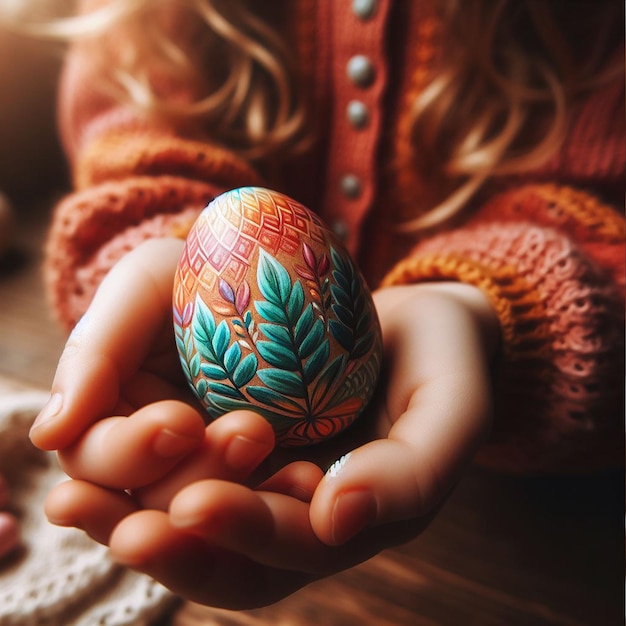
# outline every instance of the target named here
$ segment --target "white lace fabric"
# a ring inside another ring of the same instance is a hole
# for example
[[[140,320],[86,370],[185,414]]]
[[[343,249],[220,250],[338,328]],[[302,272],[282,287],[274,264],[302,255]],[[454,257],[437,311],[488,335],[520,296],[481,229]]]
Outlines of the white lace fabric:
[[[153,622],[175,603],[175,595],[148,577],[135,573],[113,563],[108,556],[106,547],[96,543],[80,530],[52,526],[46,519],[43,510],[44,499],[53,486],[67,479],[57,462],[55,455],[36,450],[27,438],[30,425],[47,398],[47,394],[36,392],[24,392],[0,396],[0,471],[6,478],[11,491],[10,507],[20,521],[22,548],[12,557],[0,561],[0,626],[139,626]]]

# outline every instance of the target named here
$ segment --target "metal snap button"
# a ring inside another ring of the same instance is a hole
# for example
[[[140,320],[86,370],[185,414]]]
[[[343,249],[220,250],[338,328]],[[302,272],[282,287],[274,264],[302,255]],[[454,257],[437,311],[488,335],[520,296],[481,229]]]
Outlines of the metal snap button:
[[[370,59],[364,55],[359,54],[354,56],[347,62],[346,72],[349,79],[352,83],[360,87],[368,87],[374,82],[375,76],[375,71],[374,66]]]
[[[346,111],[347,117],[351,125],[355,128],[360,129],[366,126],[369,120],[369,113],[366,105],[361,101],[357,100],[353,100],[348,103]]]
[[[345,241],[348,236],[349,232],[348,225],[342,220],[337,220],[331,226],[332,230],[337,237],[341,241]]]
[[[359,18],[363,20],[368,20],[374,15],[376,7],[376,0],[353,0],[352,5],[352,10],[355,15]]]
[[[360,179],[356,176],[352,174],[347,174],[342,177],[341,182],[341,189],[343,194],[348,198],[353,199],[358,197],[361,193],[362,189],[362,185]]]

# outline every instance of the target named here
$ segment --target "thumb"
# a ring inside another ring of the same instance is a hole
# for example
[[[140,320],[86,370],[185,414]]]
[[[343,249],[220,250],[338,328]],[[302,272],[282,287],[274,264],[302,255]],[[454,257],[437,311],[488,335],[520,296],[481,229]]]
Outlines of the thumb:
[[[38,447],[49,450],[67,447],[91,424],[115,410],[118,405],[120,386],[135,373],[148,353],[156,336],[171,313],[171,294],[174,273],[183,243],[174,239],[159,239],[147,242],[132,251],[116,264],[102,282],[87,312],[70,336],[59,361],[52,385],[50,399],[34,423],[30,435],[32,442]]]
[[[492,395],[489,359],[498,322],[486,298],[474,287],[442,285],[426,289],[417,285],[378,292],[377,305],[383,326],[383,335],[390,365],[385,400],[374,410],[379,412],[378,423],[385,428],[391,423],[386,438],[374,440],[344,456],[332,466],[318,486],[311,502],[310,522],[318,538],[329,545],[340,545],[366,527],[419,518],[423,520],[434,512],[451,490],[490,430],[492,411]]]
[[[419,389],[409,407],[392,428],[387,438],[372,441],[348,453],[332,465],[316,489],[310,506],[310,522],[318,538],[329,545],[340,545],[367,527],[425,516],[438,507],[449,493],[489,430],[490,414],[486,377],[478,375],[466,377],[457,372],[447,376],[440,377]]]
[[[327,545],[341,545],[365,528],[388,522],[417,517],[430,507],[430,496],[425,502],[425,495],[415,473],[414,451],[402,442],[387,439],[372,442],[343,456],[332,465],[319,485],[312,499],[310,511],[311,524],[317,536]]]

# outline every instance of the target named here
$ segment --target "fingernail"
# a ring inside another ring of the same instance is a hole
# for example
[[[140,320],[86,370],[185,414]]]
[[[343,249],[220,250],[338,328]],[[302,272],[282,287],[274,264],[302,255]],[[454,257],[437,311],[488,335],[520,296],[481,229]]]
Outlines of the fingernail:
[[[335,545],[341,545],[353,537],[376,520],[378,506],[375,498],[370,490],[355,490],[341,493],[337,496],[333,509],[331,520],[332,524],[332,538]]]
[[[159,456],[165,458],[171,458],[192,450],[200,445],[201,440],[179,434],[167,429],[163,429],[158,433],[153,442],[153,451]]]
[[[224,462],[232,469],[239,470],[252,467],[265,458],[269,452],[267,444],[240,435],[236,435],[229,442],[224,453]]]
[[[59,393],[54,393],[49,399],[42,409],[33,423],[30,430],[31,434],[36,429],[45,424],[53,420],[61,411],[63,404],[63,396]]]

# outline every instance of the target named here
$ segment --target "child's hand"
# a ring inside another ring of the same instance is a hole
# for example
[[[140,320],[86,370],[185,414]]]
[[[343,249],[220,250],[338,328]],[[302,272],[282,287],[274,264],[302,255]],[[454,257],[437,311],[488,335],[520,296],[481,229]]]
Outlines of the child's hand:
[[[306,453],[323,468],[329,467],[329,450],[335,459],[351,451],[324,476],[316,465],[302,461],[286,465],[255,490],[242,484],[272,447],[271,431],[260,417],[248,412],[224,416],[203,431],[196,410],[179,400],[189,400],[172,354],[154,350],[166,319],[169,325],[172,264],[165,251],[173,242],[153,242],[128,256],[103,284],[87,318],[70,341],[53,386],[64,398],[56,417],[33,430],[33,441],[45,448],[63,448],[60,457],[70,473],[80,479],[62,485],[48,498],[47,511],[53,521],[80,526],[97,539],[110,544],[113,557],[155,577],[183,596],[203,603],[240,608],[273,602],[314,579],[359,563],[382,549],[415,537],[427,524],[488,432],[491,407],[488,362],[497,342],[498,322],[482,293],[468,286],[451,284],[391,288],[375,294],[385,342],[385,377],[377,403],[343,435]],[[190,440],[163,462],[158,434],[170,430]],[[280,467],[289,454],[274,452],[265,467]],[[238,463],[227,463],[229,444],[236,440]],[[169,512],[141,509],[147,506],[165,507],[173,494]],[[141,297],[123,300],[124,295],[146,288]],[[134,415],[128,420],[107,417],[114,415]],[[134,499],[121,489],[134,488]],[[112,327],[104,323],[117,315]],[[157,252],[153,265],[146,261]]]

